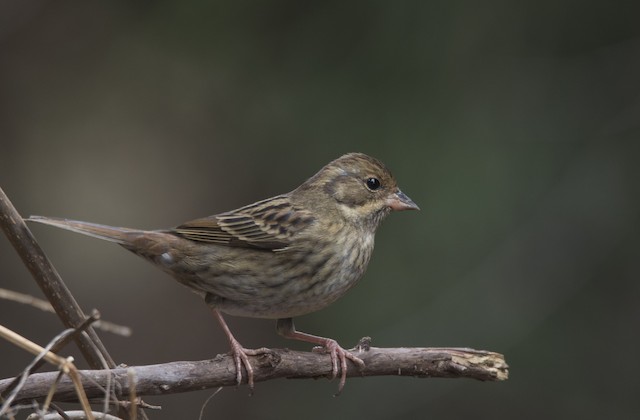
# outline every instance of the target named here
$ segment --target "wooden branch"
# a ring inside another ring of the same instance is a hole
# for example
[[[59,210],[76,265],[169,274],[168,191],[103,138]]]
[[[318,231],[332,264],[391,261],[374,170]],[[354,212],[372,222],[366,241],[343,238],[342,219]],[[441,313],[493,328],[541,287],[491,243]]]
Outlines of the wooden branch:
[[[349,361],[347,377],[359,377],[387,375],[416,377],[469,378],[484,381],[500,381],[508,379],[508,368],[503,355],[493,352],[462,348],[381,348],[369,347],[365,344],[353,350],[367,365],[361,371]],[[89,398],[103,398],[105,385],[109,374],[120,398],[130,394],[130,370],[134,370],[136,379],[135,392],[137,396],[171,394],[224,386],[235,386],[235,365],[230,355],[219,355],[211,360],[174,362],[147,366],[123,367],[111,370],[88,370],[80,371],[84,388]],[[331,372],[330,357],[324,353],[291,351],[284,349],[273,349],[270,353],[249,357],[254,368],[255,382],[281,378],[314,378],[329,377]],[[49,389],[51,382],[56,379],[57,372],[37,373],[31,376],[15,400],[28,401],[43,399]],[[54,401],[75,401],[77,397],[72,383],[66,378],[58,383]],[[0,380],[1,391],[10,380]]]
[[[37,242],[19,214],[0,187],[0,226],[6,235],[43,292],[64,324],[68,328],[75,328],[82,324],[86,318],[84,313],[67,287]],[[90,327],[86,331],[89,337],[78,335],[75,340],[81,352],[88,363],[93,369],[102,369],[102,359],[106,360],[110,368],[115,367],[115,363],[106,350],[94,330]]]

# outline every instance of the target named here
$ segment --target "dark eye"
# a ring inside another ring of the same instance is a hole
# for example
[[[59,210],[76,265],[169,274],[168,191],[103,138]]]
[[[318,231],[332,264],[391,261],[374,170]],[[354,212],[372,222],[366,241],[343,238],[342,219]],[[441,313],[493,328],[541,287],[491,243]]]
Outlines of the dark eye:
[[[377,178],[371,177],[366,180],[366,184],[369,189],[373,191],[378,190],[381,186],[380,182]]]

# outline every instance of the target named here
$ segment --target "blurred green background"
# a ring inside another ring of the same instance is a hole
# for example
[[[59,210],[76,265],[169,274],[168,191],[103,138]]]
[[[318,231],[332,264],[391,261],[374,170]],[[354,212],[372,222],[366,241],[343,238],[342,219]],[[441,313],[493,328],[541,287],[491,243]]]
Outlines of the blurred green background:
[[[636,418],[640,415],[638,361],[640,302],[640,168],[640,4],[636,2],[529,1],[343,2],[258,1],[254,2],[101,2],[5,1],[0,4],[0,184],[21,213],[67,217],[129,227],[159,228],[230,209],[294,188],[327,162],[346,152],[361,151],[382,159],[394,172],[403,190],[421,206],[422,212],[391,215],[378,232],[376,251],[366,276],[358,286],[329,309],[297,319],[298,329],[335,338],[347,347],[369,334],[376,346],[466,346],[504,352],[511,367],[511,378],[503,383],[385,377],[349,380],[342,396],[334,398],[337,382],[281,380],[258,384],[252,398],[245,387],[225,389],[209,402],[204,418],[315,419],[340,418]],[[47,227],[33,226],[33,231],[84,309],[98,308],[105,319],[133,327],[131,339],[100,333],[117,362],[131,365],[210,358],[229,349],[219,326],[198,298],[155,268],[114,245]],[[55,317],[15,303],[1,301],[0,323],[44,345],[63,328]],[[310,348],[276,336],[273,321],[229,318],[230,326],[244,346]],[[149,414],[155,419],[196,418],[210,391],[144,399],[163,408]],[[0,239],[0,287],[42,296],[5,239]],[[0,378],[15,375],[32,357],[0,341]]]

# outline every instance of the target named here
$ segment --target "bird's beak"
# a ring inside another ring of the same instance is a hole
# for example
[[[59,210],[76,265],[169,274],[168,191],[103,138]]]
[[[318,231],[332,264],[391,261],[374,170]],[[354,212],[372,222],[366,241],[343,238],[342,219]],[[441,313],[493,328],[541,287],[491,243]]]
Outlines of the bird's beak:
[[[412,210],[420,210],[419,208],[409,197],[399,190],[392,194],[387,198],[386,203],[388,207],[395,211]]]

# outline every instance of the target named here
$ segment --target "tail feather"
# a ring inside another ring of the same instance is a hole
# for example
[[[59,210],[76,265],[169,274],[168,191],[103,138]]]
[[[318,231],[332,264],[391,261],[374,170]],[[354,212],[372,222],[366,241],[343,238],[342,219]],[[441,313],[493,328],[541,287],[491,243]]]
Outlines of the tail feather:
[[[133,238],[142,232],[141,230],[109,226],[87,222],[59,218],[55,218],[40,216],[30,216],[26,221],[46,224],[68,230],[85,235],[117,243],[123,245],[130,244]]]

